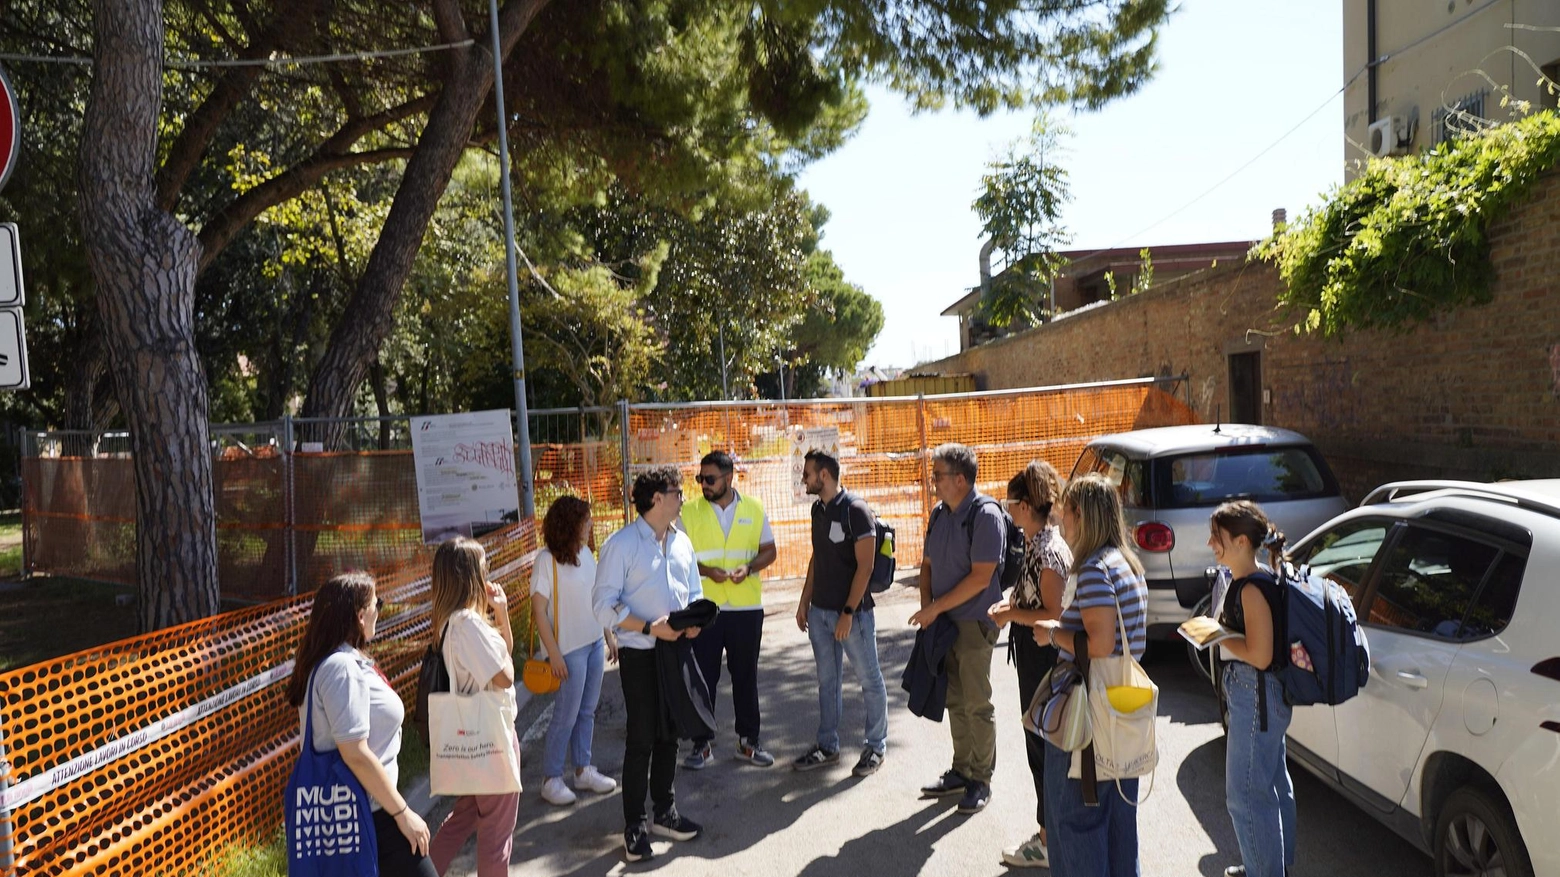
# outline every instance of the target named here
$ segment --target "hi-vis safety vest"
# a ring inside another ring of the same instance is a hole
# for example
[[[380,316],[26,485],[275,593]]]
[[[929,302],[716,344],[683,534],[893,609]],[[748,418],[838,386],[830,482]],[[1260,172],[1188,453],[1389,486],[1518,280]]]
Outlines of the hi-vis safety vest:
[[[713,504],[701,496],[689,501],[682,510],[682,520],[694,547],[698,563],[730,571],[757,558],[760,545],[764,515],[762,504],[756,499],[740,494],[729,535],[724,533]],[[724,609],[762,606],[761,578],[756,574],[749,574],[740,584],[729,581],[718,583],[705,576],[701,581],[705,596]]]

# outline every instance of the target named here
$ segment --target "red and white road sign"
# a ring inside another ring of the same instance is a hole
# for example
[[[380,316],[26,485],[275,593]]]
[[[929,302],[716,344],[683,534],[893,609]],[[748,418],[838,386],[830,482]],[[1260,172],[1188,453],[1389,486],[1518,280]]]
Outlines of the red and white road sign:
[[[4,187],[14,168],[20,152],[20,109],[17,94],[4,70],[0,68],[0,188]]]

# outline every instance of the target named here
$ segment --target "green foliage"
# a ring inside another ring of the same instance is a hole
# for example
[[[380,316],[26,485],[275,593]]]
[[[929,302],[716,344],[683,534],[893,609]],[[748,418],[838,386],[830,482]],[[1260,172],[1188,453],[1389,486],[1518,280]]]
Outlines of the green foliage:
[[[980,305],[980,315],[986,323],[998,327],[1037,325],[1046,315],[1049,285],[1067,263],[1056,250],[1070,242],[1072,236],[1060,222],[1061,210],[1071,199],[1067,170],[1059,163],[1064,151],[1060,140],[1071,132],[1065,126],[1042,114],[1034,121],[1030,135],[1008,145],[1004,154],[988,163],[980,194],[972,206],[982,223],[983,232],[1009,263],[1004,271],[992,278]]]
[[[882,330],[884,319],[883,306],[859,287],[848,282],[829,251],[820,249],[808,254],[805,270],[805,280],[813,295],[812,303],[790,336],[790,346],[779,353],[784,362],[785,398],[810,398],[822,395],[827,388],[825,378],[829,372],[848,375],[855,371]],[[780,394],[781,373],[779,368],[772,374],[764,375],[758,382],[760,396],[776,399]]]
[[[1371,160],[1354,180],[1332,194],[1326,203],[1255,248],[1254,255],[1275,263],[1287,286],[1279,301],[1305,314],[1295,330],[1335,336],[1350,330],[1376,328],[1405,330],[1433,316],[1461,306],[1489,302],[1494,272],[1490,257],[1489,229],[1525,196],[1539,175],[1560,163],[1560,116],[1548,111],[1443,144],[1420,156]]]
[[[1145,246],[1139,253],[1140,259],[1139,270],[1133,282],[1133,294],[1148,290],[1153,285],[1154,271],[1151,249]]]
[[[217,854],[212,864],[212,873],[218,877],[285,877],[288,869],[287,852],[284,832],[280,828],[268,843],[251,845],[236,843],[226,847]]]

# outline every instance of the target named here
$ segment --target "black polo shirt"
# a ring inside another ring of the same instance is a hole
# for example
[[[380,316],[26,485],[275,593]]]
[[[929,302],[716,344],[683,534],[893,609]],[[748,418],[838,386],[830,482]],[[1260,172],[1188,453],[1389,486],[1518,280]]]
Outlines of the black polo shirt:
[[[818,499],[812,506],[813,587],[810,604],[824,610],[839,611],[845,606],[857,568],[855,550],[856,542],[863,538],[876,540],[876,518],[865,501],[842,489],[828,505]],[[872,608],[874,604],[869,589],[856,610],[863,611]]]

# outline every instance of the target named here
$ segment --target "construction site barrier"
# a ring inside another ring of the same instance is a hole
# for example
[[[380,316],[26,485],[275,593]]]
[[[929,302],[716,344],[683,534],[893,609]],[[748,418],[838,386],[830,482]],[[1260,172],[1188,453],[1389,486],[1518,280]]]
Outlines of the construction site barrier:
[[[231,612],[0,674],[0,727],[8,769],[0,786],[0,835],[9,840],[13,868],[0,867],[4,875],[190,875],[210,873],[215,860],[232,847],[269,843],[282,823],[282,789],[295,761],[300,738],[299,711],[285,702],[286,679],[311,606],[307,596]],[[409,707],[431,616],[426,558],[377,576],[385,604],[370,652]],[[506,588],[517,627],[525,623],[530,563],[535,551],[533,528],[528,523],[484,537],[494,578]]]
[[[409,700],[428,631],[430,548],[421,544],[414,469],[409,449],[383,448],[390,431],[379,423],[381,449],[292,454],[292,423],[213,428],[220,441],[214,461],[223,598],[227,603],[268,602],[0,674],[0,863],[7,847],[22,874],[197,874],[230,845],[268,842],[281,824],[281,791],[299,743],[298,713],[284,702],[285,680],[310,607],[307,592],[336,573],[358,568],[375,571],[386,605],[372,653],[403,698]],[[803,575],[810,555],[808,498],[799,481],[802,453],[818,444],[839,450],[845,486],[865,497],[899,532],[898,565],[917,567],[930,505],[930,450],[947,441],[970,445],[980,459],[979,489],[1000,496],[1007,480],[1031,459],[1048,459],[1065,475],[1089,438],[1117,431],[1194,422],[1191,410],[1173,395],[1181,379],[1143,380],[942,397],[620,406],[594,411],[538,412],[573,424],[533,446],[538,514],[564,492],[585,496],[596,510],[596,541],[626,522],[625,489],[635,473],[656,465],[678,465],[691,495],[700,456],[724,448],[739,460],[739,489],[764,501],[780,548],[775,577]],[[35,433],[24,463],[24,551],[27,570],[134,583],[134,471],[121,437]],[[527,522],[484,536],[494,574],[510,594],[512,613],[523,625],[535,531]]]

